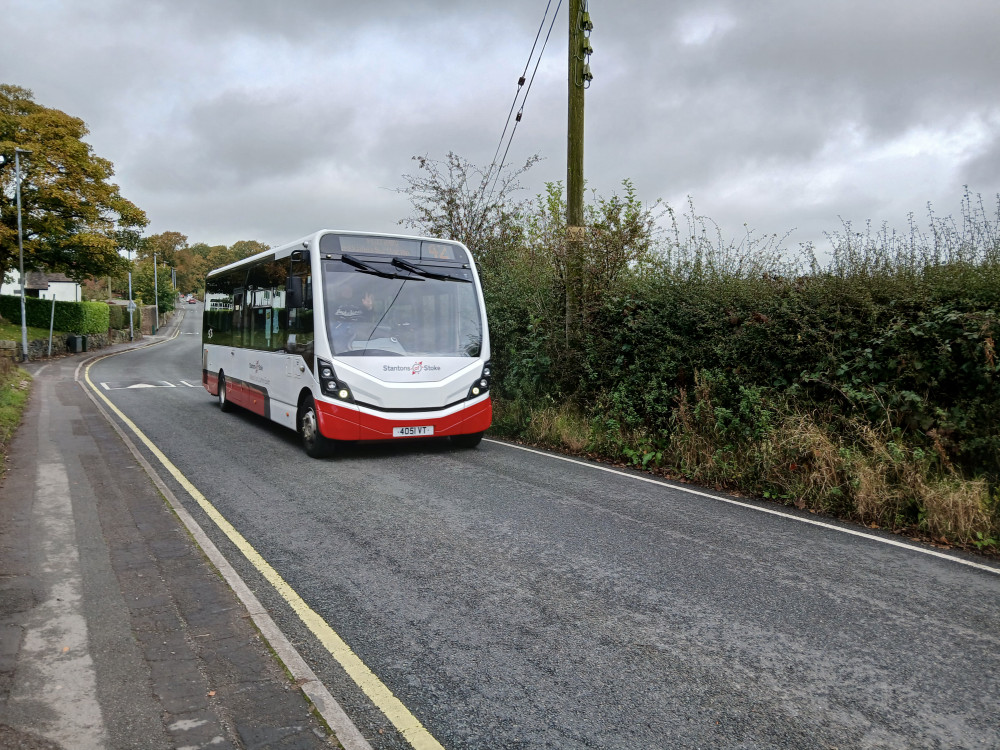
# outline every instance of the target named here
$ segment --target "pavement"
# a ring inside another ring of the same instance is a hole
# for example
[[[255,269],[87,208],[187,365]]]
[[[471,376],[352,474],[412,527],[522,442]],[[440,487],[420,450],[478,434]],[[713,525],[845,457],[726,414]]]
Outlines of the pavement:
[[[368,746],[248,592],[242,590],[218,552],[196,542],[197,536],[149,467],[78,379],[78,368],[86,360],[125,348],[156,344],[177,333],[169,324],[154,336],[102,350],[27,363],[34,382],[29,405],[9,449],[6,475],[0,488],[0,748],[87,750],[91,748],[213,748],[363,748]]]

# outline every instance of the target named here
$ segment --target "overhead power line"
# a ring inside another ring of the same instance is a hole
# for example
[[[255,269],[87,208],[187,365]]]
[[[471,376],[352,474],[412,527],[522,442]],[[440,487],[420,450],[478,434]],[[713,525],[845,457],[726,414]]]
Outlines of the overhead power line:
[[[484,185],[489,183],[490,177],[494,177],[487,202],[492,198],[515,133],[518,125],[522,118],[526,101],[563,1],[558,0],[557,6],[551,17],[548,30],[541,48],[538,53],[532,73],[525,89],[527,72],[535,53],[542,30],[549,15],[552,0],[549,0],[523,71],[518,80],[518,84],[510,110],[493,159],[484,180]],[[507,134],[515,108],[518,109],[503,156],[498,165],[496,160]],[[516,106],[520,97],[520,107]],[[495,169],[496,175],[492,175]]]
[[[543,27],[551,5],[551,0],[548,0],[548,2],[527,60],[525,66],[524,70],[518,80],[517,88],[496,150],[491,165],[496,163],[496,159],[501,147],[508,128],[510,124],[510,120],[516,106],[522,88],[525,83],[527,71],[536,48]]]

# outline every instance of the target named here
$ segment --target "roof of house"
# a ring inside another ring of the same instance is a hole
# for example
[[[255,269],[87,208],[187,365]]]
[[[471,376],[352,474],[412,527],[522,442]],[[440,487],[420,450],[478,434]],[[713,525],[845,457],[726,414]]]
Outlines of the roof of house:
[[[26,273],[26,277],[25,289],[48,290],[50,283],[76,283],[73,279],[62,273],[49,273],[34,271]]]

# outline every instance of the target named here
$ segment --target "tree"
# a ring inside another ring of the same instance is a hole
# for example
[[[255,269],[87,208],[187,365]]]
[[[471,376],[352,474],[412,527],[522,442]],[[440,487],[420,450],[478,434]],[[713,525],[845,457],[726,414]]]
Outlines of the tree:
[[[211,270],[259,253],[269,249],[266,244],[252,240],[241,240],[228,247],[224,245],[209,246],[204,243],[196,243],[187,247],[186,242],[187,238],[177,233],[168,232],[157,236],[161,245],[166,241],[163,237],[170,235],[183,239],[185,244],[172,254],[172,263],[177,271],[177,286],[181,291],[198,293],[202,290],[206,274]]]
[[[225,261],[226,263],[233,262],[247,258],[270,249],[268,245],[255,240],[240,240],[229,247],[228,251],[231,259]]]
[[[0,169],[0,278],[18,265],[18,255],[14,149],[19,148],[30,150],[30,154],[21,158],[21,194],[25,268],[63,272],[78,281],[93,276],[121,274],[128,265],[119,252],[119,248],[135,241],[147,221],[145,213],[121,195],[118,186],[109,181],[114,173],[112,162],[96,156],[91,146],[82,140],[88,130],[83,120],[34,102],[32,91],[16,86],[0,83],[0,153],[4,157]]]
[[[177,253],[187,247],[188,237],[176,231],[167,231],[149,236],[143,240],[137,256],[139,260],[151,260],[155,254],[158,261],[165,263],[172,267],[176,267],[176,257]]]
[[[485,171],[450,151],[444,161],[437,161],[424,156],[413,156],[419,167],[418,175],[403,175],[408,187],[397,190],[407,195],[414,209],[412,217],[399,221],[402,225],[415,228],[426,235],[463,242],[473,253],[481,265],[490,264],[491,256],[519,243],[521,238],[521,220],[527,201],[516,201],[512,194],[521,188],[518,179],[541,159],[536,155],[529,157],[523,166],[515,170],[496,170],[492,167]]]
[[[174,303],[177,291],[173,286],[168,267],[165,266],[157,261],[158,268],[155,277],[152,259],[135,264],[133,275],[133,296],[148,305],[157,304],[161,313],[174,309]]]

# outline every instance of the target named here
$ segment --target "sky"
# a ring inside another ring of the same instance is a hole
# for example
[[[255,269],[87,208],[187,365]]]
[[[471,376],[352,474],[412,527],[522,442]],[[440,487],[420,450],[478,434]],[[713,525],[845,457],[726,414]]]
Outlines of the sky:
[[[530,77],[558,0],[506,0],[496,3],[455,0],[141,0],[0,0],[0,81],[31,89],[37,102],[84,119],[95,153],[113,162],[120,191],[149,215],[148,234],[178,230],[192,243],[227,244],[250,238],[275,246],[322,228],[409,232],[398,222],[412,214],[403,176],[418,173],[414,155],[444,160],[449,150],[484,168],[493,160],[523,71]],[[911,213],[923,224],[929,202],[937,215],[958,215],[964,185],[994,207],[1000,186],[1000,13],[995,0],[714,0],[590,0],[593,81],[586,93],[585,176],[590,193],[610,197],[629,179],[647,204],[661,199],[682,213],[689,201],[730,236],[778,234],[792,248],[809,241],[822,247],[826,233],[871,222],[904,229]],[[517,167],[534,153],[543,158],[520,179],[525,199],[566,178],[568,1],[563,1],[532,83],[506,161]]]

